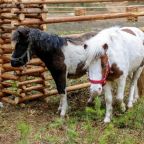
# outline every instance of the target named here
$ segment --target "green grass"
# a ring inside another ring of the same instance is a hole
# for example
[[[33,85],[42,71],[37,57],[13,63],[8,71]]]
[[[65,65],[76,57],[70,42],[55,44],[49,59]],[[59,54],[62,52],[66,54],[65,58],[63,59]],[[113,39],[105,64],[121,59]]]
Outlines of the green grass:
[[[18,143],[19,144],[28,144],[29,142],[28,137],[30,133],[30,125],[25,122],[20,122],[17,124],[17,128],[20,134],[20,139]]]
[[[36,112],[32,114],[28,112],[31,111],[30,105],[27,105],[28,107],[22,109],[17,106],[18,111],[21,117],[19,118],[15,118],[16,127],[14,130],[10,129],[11,125],[15,125],[8,121],[7,114],[5,119],[5,121],[1,127],[1,132],[3,132],[7,129],[7,134],[10,130],[12,132],[14,131],[19,134],[16,139],[16,144],[33,144],[37,143],[64,144],[144,144],[144,97],[141,97],[131,110],[130,109],[123,114],[119,113],[114,108],[114,112],[112,120],[110,124],[104,124],[103,121],[105,113],[105,106],[102,105],[102,97],[95,97],[94,106],[90,107],[86,107],[86,102],[87,98],[83,96],[88,95],[88,91],[86,90],[76,91],[70,94],[69,95],[69,100],[71,109],[65,119],[60,118],[54,111],[57,109],[59,101],[59,97],[50,97],[50,98],[46,112],[44,108],[41,109],[43,103],[39,106],[34,106],[31,110]],[[50,111],[47,111],[52,105],[54,105]],[[39,108],[42,111],[40,115]],[[10,126],[6,127],[4,123]],[[5,114],[1,114],[1,116],[5,116]],[[79,99],[80,104],[77,103]],[[15,114],[16,117],[19,116]],[[15,84],[12,86],[15,87]],[[44,121],[41,119],[45,119]],[[16,108],[15,111],[16,114]],[[37,115],[34,114],[37,113]]]
[[[137,104],[135,105],[133,109],[127,111],[126,113],[119,116],[118,117],[114,116],[112,122],[109,124],[105,124],[103,123],[104,113],[105,109],[101,106],[101,103],[100,98],[97,97],[95,100],[95,106],[92,108],[86,107],[85,110],[81,111],[73,112],[70,116],[65,119],[62,119],[58,117],[53,121],[49,122],[47,126],[43,129],[38,132],[35,136],[37,140],[49,142],[53,144],[142,144],[144,141],[144,106],[143,108],[144,102],[144,98],[141,98]],[[41,138],[40,135],[44,135]]]

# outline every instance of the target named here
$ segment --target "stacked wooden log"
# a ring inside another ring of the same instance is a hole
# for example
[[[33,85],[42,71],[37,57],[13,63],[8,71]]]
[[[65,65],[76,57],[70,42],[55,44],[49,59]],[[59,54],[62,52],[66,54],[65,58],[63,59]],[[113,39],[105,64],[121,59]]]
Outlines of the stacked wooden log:
[[[1,93],[0,93],[3,100],[13,104],[19,103],[23,97],[36,97],[41,96],[45,94],[45,78],[44,76],[45,68],[41,61],[39,59],[35,58],[28,64],[26,70],[24,70],[21,68],[15,68],[11,67],[10,63],[10,59],[12,52],[11,39],[11,35],[12,31],[16,29],[16,25],[17,23],[21,23],[23,21],[43,21],[43,19],[46,19],[46,8],[44,4],[23,4],[24,0],[20,1],[20,0],[11,1],[13,0],[8,0],[7,3],[1,3],[0,8],[1,6],[0,15],[0,30],[1,34],[0,43],[0,51],[1,57],[0,61],[1,67]],[[46,29],[46,25],[32,24],[31,27],[35,27],[44,30]],[[29,77],[26,76],[28,75]]]
[[[6,71],[7,70],[3,68],[3,64],[4,65],[9,63],[9,60],[7,58],[11,52],[12,51],[11,48],[11,33],[12,29],[11,24],[11,20],[13,17],[13,15],[11,15],[11,11],[10,11],[13,6],[12,4],[7,4],[7,6],[4,2],[2,3],[1,1],[0,10],[0,31],[1,35],[0,40],[0,56],[1,54],[0,61],[1,66],[0,71],[1,72],[0,75],[1,87],[0,96],[2,97],[4,94],[3,90],[4,86],[2,83],[6,80],[9,80],[9,76],[8,78],[7,76],[3,78],[4,75],[9,73],[5,73]]]

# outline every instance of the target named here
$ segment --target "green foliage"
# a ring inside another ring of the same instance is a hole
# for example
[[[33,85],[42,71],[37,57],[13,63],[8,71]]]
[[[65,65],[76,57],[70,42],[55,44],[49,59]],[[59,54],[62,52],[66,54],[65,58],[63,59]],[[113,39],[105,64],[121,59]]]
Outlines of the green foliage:
[[[59,141],[59,137],[57,136],[52,135],[47,133],[46,132],[45,130],[45,134],[46,133],[44,136],[42,136],[42,132],[37,132],[39,133],[35,134],[35,140],[41,142],[46,143],[44,142],[48,143],[47,142],[54,144],[58,143]]]
[[[66,140],[65,144],[75,144],[77,139],[79,135],[77,131],[77,120],[75,119],[70,119],[68,120],[66,126],[67,124],[65,131],[65,135],[67,140]]]
[[[76,139],[78,136],[78,134],[75,128],[73,127],[74,128],[71,127],[66,130],[66,134],[67,140],[65,144],[75,144],[76,143]]]
[[[114,116],[111,123],[106,125],[102,122],[104,117],[105,109],[106,108],[102,108],[101,102],[101,98],[100,97],[96,97],[94,101],[95,105],[92,107],[88,107],[87,106],[85,110],[75,111],[70,113],[72,114],[63,119],[58,116],[56,117],[52,120],[47,122],[46,125],[39,128],[37,132],[35,133],[34,138],[37,142],[45,143],[60,144],[80,144],[78,143],[87,144],[134,144],[138,143],[138,144],[143,142],[143,139],[144,133],[142,132],[144,128],[144,98],[141,98],[137,104],[135,104],[134,108],[131,109],[122,115],[118,117]],[[18,123],[17,127],[20,132],[21,135],[20,139],[19,144],[29,144],[29,142],[30,126],[23,122],[22,123]]]
[[[59,137],[48,134],[47,134],[44,139],[44,141],[49,142],[51,144],[55,144],[59,143],[60,139]]]
[[[28,137],[30,133],[30,127],[27,123],[23,122],[21,122],[17,124],[17,129],[19,130],[20,134],[20,139],[19,144],[28,144],[29,143],[28,138]]]
[[[143,130],[144,128],[144,106],[143,108],[144,102],[144,98],[141,98],[139,102],[139,104],[135,104],[133,108],[128,110],[126,113],[119,117],[114,119],[114,124],[120,128],[128,128],[135,129],[139,129]]]
[[[94,101],[94,105],[95,104],[93,108],[91,107],[86,107],[86,115],[88,119],[99,119],[103,118],[105,111],[105,110],[101,108],[101,101],[99,97],[96,97]]]
[[[110,144],[112,142],[114,144],[115,142],[116,140],[117,142],[117,137],[115,135],[116,130],[112,124],[109,124],[105,129],[103,132],[104,133],[100,136],[99,140],[99,144]]]
[[[108,124],[106,128],[104,130],[102,134],[99,139],[99,144],[135,144],[136,142],[134,138],[130,136],[126,133],[125,134],[120,132],[119,129],[118,129],[111,123],[112,124]]]
[[[87,120],[89,121],[84,122],[82,128],[83,132],[84,130],[85,137],[82,139],[85,139],[85,142],[88,144],[90,144],[95,143],[95,142],[97,138],[98,133],[98,129],[97,128],[93,126],[93,124],[91,120]]]
[[[60,118],[56,118],[58,119],[54,119],[56,120],[49,124],[50,129],[51,128],[61,128],[64,124],[64,119]]]

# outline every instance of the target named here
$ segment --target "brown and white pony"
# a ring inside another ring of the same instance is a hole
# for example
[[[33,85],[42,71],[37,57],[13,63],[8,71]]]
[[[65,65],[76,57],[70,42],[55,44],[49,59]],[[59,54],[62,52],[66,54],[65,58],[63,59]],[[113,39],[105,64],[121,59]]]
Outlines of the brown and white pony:
[[[38,29],[31,28],[25,27],[20,27],[13,33],[12,38],[12,42],[13,40],[14,44],[15,49],[12,55],[11,61],[11,65],[14,67],[19,67],[24,65],[31,59],[33,55],[35,55],[41,59],[43,61],[50,72],[55,82],[58,92],[61,96],[60,104],[58,109],[60,112],[60,116],[65,116],[67,108],[68,108],[67,98],[66,85],[66,81],[67,77],[70,78],[76,78],[80,77],[86,73],[87,69],[88,68],[83,66],[85,66],[85,62],[87,58],[87,50],[86,52],[87,46],[83,45],[84,41],[91,38],[92,37],[97,34],[95,32],[87,33],[83,35],[80,37],[75,38],[65,37],[61,37],[56,35],[52,35],[45,32],[43,32]]]
[[[91,93],[96,93],[100,95],[102,91],[101,92],[102,87],[104,88],[106,105],[106,113],[105,117],[104,122],[110,122],[112,114],[112,103],[113,99],[112,94],[112,81],[113,83],[115,79],[116,80],[118,88],[116,98],[120,103],[121,108],[124,112],[126,110],[124,100],[123,102],[124,96],[124,91],[126,83],[126,79],[129,74],[133,73],[132,81],[131,83],[128,104],[128,108],[132,107],[134,102],[136,102],[139,96],[138,95],[137,81],[143,69],[144,65],[144,34],[140,29],[133,27],[111,27],[113,28],[105,29],[103,30],[93,37],[85,42],[85,44],[87,47],[87,56],[86,65],[89,66],[89,78],[91,83],[90,88]],[[92,95],[89,100],[90,102],[92,99]],[[96,59],[96,55],[98,55],[97,57]]]

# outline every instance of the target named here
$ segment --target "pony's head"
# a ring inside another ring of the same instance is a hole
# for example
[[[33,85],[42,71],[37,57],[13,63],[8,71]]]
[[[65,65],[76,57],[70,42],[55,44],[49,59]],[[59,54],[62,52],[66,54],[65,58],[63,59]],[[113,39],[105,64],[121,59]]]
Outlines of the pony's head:
[[[12,37],[12,41],[14,49],[11,59],[11,65],[14,67],[19,67],[24,65],[31,59],[32,55],[31,44],[29,40],[29,36],[30,28],[26,27],[20,27],[13,33]]]
[[[116,45],[115,40],[119,38],[119,34],[118,32],[119,28],[117,27],[113,27],[108,29],[103,30],[100,32],[98,34],[87,41],[86,41],[84,46],[86,47],[87,53],[87,58],[85,68],[86,66],[89,70],[89,74],[90,84],[91,82],[90,88],[91,96],[96,95],[94,94],[100,95],[102,92],[102,88],[108,78],[110,73],[111,73],[109,64],[109,60],[108,57],[111,51],[112,45]],[[113,72],[112,77],[115,77],[114,74]],[[116,65],[115,67],[115,71],[117,69]],[[121,75],[121,72],[120,73]]]
[[[90,91],[92,95],[96,95],[94,94],[100,95],[102,92],[102,87],[105,81],[103,77],[104,77],[103,72],[103,64],[104,66],[107,62],[108,64],[107,53],[109,42],[108,44],[107,40],[102,39],[101,35],[99,34],[89,40],[85,43],[84,47],[87,47],[87,54],[86,67],[88,67],[89,71],[89,79],[91,83],[90,87]]]
[[[91,64],[89,67],[89,80],[91,84],[90,86],[90,90],[91,94],[95,94],[100,95],[102,92],[102,88],[105,84],[110,70],[110,68],[108,60],[108,56],[105,54],[106,55],[102,56],[96,60],[92,63]]]

